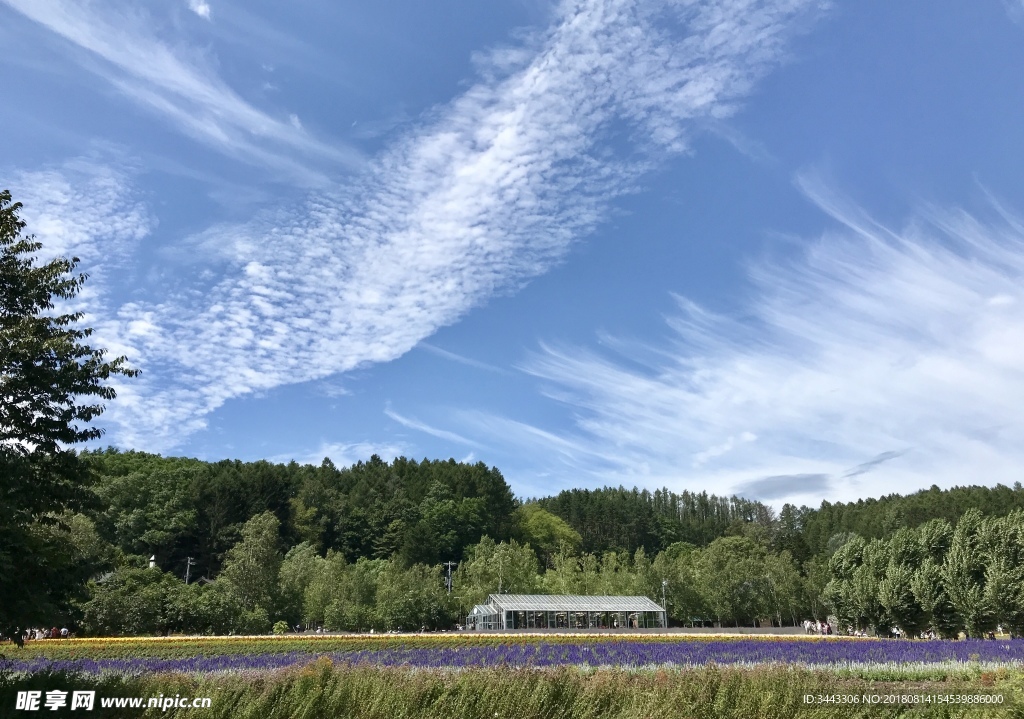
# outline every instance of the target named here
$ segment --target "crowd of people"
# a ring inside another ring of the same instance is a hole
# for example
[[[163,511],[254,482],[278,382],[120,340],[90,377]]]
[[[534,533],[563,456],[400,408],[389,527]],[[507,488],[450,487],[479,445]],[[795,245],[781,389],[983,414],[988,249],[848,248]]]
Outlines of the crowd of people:
[[[845,633],[849,636],[859,637],[874,636],[887,636],[894,639],[902,639],[907,638],[907,634],[898,627],[891,627],[887,634],[883,633],[873,635],[864,629],[848,626]],[[833,633],[833,628],[828,622],[805,620],[803,624],[806,634],[828,635]],[[933,630],[929,629],[920,632],[915,638],[926,640],[933,640],[939,637]],[[1003,633],[1003,626],[998,626],[995,632],[989,631],[982,635],[984,639],[994,640]]]
[[[22,636],[25,641],[44,639],[56,639],[60,638],[65,639],[72,637],[73,633],[66,627],[61,628],[53,627],[49,629],[43,628],[30,628],[23,631]]]
[[[805,620],[803,624],[806,634],[829,635],[833,634],[833,627],[828,622],[824,622],[817,620]]]

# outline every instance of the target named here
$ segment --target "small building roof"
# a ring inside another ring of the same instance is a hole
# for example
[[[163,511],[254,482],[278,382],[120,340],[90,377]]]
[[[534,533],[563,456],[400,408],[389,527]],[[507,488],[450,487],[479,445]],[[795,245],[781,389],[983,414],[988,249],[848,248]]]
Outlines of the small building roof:
[[[475,605],[470,614],[472,616],[492,616],[496,614],[498,610],[497,607],[489,605]]]
[[[488,598],[488,604],[493,605],[504,611],[557,611],[580,612],[663,612],[664,608],[646,596],[608,596],[492,594]]]

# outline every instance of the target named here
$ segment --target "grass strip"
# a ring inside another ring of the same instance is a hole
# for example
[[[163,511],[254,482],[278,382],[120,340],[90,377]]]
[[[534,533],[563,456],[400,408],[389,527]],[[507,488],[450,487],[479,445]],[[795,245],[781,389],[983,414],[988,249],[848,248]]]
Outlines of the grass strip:
[[[1000,670],[969,676],[951,676],[939,681],[867,679],[842,672],[814,671],[799,667],[767,666],[748,668],[709,666],[688,669],[635,671],[562,667],[549,669],[494,669],[450,670],[337,666],[324,658],[306,666],[269,672],[204,675],[177,674],[91,677],[58,672],[19,677],[0,674],[0,716],[25,714],[13,711],[16,691],[93,689],[101,696],[159,696],[211,697],[213,706],[200,712],[205,719],[316,719],[323,717],[350,717],[358,719],[487,719],[527,717],[541,719],[686,719],[741,718],[748,719],[859,717],[1024,717],[1024,676],[1018,670]],[[197,709],[107,709],[97,706],[91,716],[106,717],[198,716]],[[1002,697],[1002,704],[948,703],[940,698],[979,696]],[[884,698],[905,696],[932,697],[929,701],[884,703]],[[818,703],[817,697],[857,697],[856,701]],[[880,697],[879,703],[864,703],[868,697]]]

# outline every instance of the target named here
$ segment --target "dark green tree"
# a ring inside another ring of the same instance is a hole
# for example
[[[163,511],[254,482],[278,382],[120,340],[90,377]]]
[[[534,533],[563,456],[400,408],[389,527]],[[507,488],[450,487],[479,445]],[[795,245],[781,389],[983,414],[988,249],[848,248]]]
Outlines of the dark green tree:
[[[777,521],[777,529],[773,541],[774,548],[778,551],[788,551],[794,560],[799,564],[803,564],[810,556],[803,530],[803,517],[807,513],[807,509],[799,509],[793,505],[788,503],[783,506]]]
[[[891,555],[889,544],[882,539],[872,539],[864,545],[861,565],[853,572],[852,595],[859,616],[863,617],[867,626],[874,628],[876,633],[888,633],[895,621],[881,601],[881,582],[885,578]]]
[[[1006,516],[987,520],[982,548],[986,564],[985,601],[992,609],[996,621],[1012,636],[1020,636],[1024,630],[1024,514],[1018,510]]]
[[[957,638],[960,627],[960,620],[946,591],[942,576],[942,564],[929,557],[916,569],[911,585],[915,597],[925,613],[928,626],[941,638]]]
[[[852,534],[833,552],[828,560],[827,568],[831,579],[825,584],[822,594],[823,603],[834,611],[843,626],[847,626],[863,630],[867,625],[867,620],[858,604],[854,588],[854,579],[863,562],[863,555],[866,543],[863,538]]]
[[[70,599],[83,588],[78,568],[67,565],[76,559],[52,547],[52,532],[39,531],[41,524],[60,524],[59,513],[84,509],[96,501],[90,490],[90,469],[69,446],[101,437],[102,430],[90,424],[116,394],[109,381],[113,375],[134,376],[138,372],[125,366],[124,356],[107,362],[104,351],[85,344],[93,330],[81,326],[82,312],[57,312],[56,303],[76,297],[88,276],[76,272],[78,258],[58,258],[41,265],[36,260],[42,245],[31,236],[22,236],[26,223],[19,217],[20,206],[6,190],[0,192],[0,479],[0,633],[20,641],[19,627],[51,623],[66,614]]]
[[[922,545],[919,532],[902,527],[889,538],[889,561],[883,577],[879,582],[879,601],[895,625],[908,637],[915,637],[928,625],[929,613],[916,596],[913,590],[915,571],[921,564],[924,558]]]
[[[980,637],[996,625],[995,614],[986,592],[986,577],[985,558],[980,550],[983,544],[984,520],[981,512],[972,508],[963,514],[955,528],[951,544],[941,571],[944,586],[964,630],[969,637]]]
[[[178,585],[185,586],[180,580],[157,569],[123,567],[90,584],[91,598],[82,605],[82,627],[87,634],[100,636],[119,635],[132,636],[165,633],[172,629],[177,629],[174,613],[168,596]]]
[[[768,551],[749,537],[728,536],[717,539],[699,553],[696,565],[699,592],[707,609],[724,625],[727,621],[739,627],[740,622],[751,623],[771,612],[769,601],[771,594],[770,582],[766,569],[768,562]]]

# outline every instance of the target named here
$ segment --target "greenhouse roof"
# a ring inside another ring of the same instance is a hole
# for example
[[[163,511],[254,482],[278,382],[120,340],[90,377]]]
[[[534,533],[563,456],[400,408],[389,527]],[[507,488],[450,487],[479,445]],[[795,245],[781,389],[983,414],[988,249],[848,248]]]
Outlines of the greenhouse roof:
[[[641,596],[607,596],[491,594],[488,598],[488,604],[493,605],[504,611],[557,611],[600,612],[664,612],[662,607],[647,597]]]

